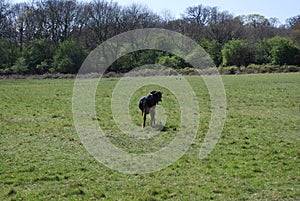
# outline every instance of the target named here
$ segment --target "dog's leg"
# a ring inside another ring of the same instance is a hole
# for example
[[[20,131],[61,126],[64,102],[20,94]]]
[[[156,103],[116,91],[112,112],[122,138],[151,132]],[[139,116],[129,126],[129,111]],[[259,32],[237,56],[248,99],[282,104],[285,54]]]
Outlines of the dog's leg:
[[[151,127],[154,127],[155,125],[155,106],[153,106],[152,108],[151,106],[149,113],[150,113],[151,121]]]
[[[143,118],[142,123],[142,128],[146,127],[145,126],[146,120],[146,113],[145,110],[142,114]]]

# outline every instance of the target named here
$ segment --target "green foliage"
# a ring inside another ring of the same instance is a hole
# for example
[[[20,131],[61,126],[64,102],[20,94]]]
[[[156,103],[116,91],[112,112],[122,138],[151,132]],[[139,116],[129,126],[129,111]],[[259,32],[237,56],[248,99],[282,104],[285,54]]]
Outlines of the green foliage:
[[[72,40],[68,40],[61,43],[53,58],[53,65],[54,69],[56,72],[65,73],[77,73],[77,72],[81,66],[82,63],[87,55],[85,52],[76,42]]]
[[[128,72],[136,67],[143,66],[143,65],[152,64],[156,63],[156,61],[163,53],[163,52],[155,50],[140,50],[138,51],[132,52],[121,57],[111,65],[111,67],[107,70],[120,73],[119,72],[123,73]]]
[[[284,65],[291,65],[295,64],[300,65],[299,61],[297,57],[299,57],[300,51],[289,39],[282,37],[277,36],[270,39],[266,40],[266,47],[267,51],[271,57],[271,61],[273,64]]]
[[[248,41],[242,40],[232,40],[225,44],[222,50],[223,62],[223,66],[228,66],[232,65],[241,66],[247,66],[250,64],[264,64],[271,63],[275,65],[299,65],[300,51],[288,38],[282,37],[277,36],[270,39],[265,40],[259,43],[258,42],[252,43]]]
[[[49,72],[50,67],[49,63],[51,63],[46,61],[46,60],[44,61],[43,61],[39,64],[36,66],[36,72],[41,73]]]
[[[241,66],[246,66],[253,62],[255,59],[255,53],[253,52],[251,47],[246,40],[232,40],[227,43],[224,46],[222,50],[223,62],[223,66],[228,66],[235,65],[240,67]]]
[[[222,63],[222,54],[221,49],[222,51],[222,46],[218,41],[214,40],[202,40],[200,43],[201,47],[209,54],[211,58],[214,62],[217,67],[221,65]]]
[[[179,57],[163,51],[157,50],[140,50],[125,55],[118,59],[108,70],[109,71],[118,72],[125,73],[123,72],[128,72],[133,69],[137,67],[140,67],[145,65],[154,64],[160,65],[171,68],[177,69],[184,68],[184,67],[189,66],[183,59]]]
[[[198,72],[197,69],[190,67],[184,67],[186,68],[179,69],[178,72],[179,73],[183,75],[197,74],[196,73]]]
[[[300,46],[300,28],[299,29],[293,30],[292,31],[292,38],[299,50]],[[300,24],[300,22],[298,23]],[[300,25],[298,26],[300,27]]]
[[[261,42],[256,42],[254,47],[255,55],[255,62],[251,64],[264,64],[271,63],[271,57],[268,51],[268,47],[264,41],[259,41]]]
[[[167,67],[173,68],[175,69],[179,69],[183,67],[184,67],[184,63],[185,63],[183,59],[182,59],[177,56],[173,55],[169,56],[171,55],[165,55],[163,56],[162,56],[158,59],[157,64],[160,65]]]
[[[8,69],[16,62],[19,55],[19,52],[16,45],[12,42],[6,39],[0,39],[0,68],[4,73],[4,71],[8,72],[9,71]]]
[[[35,73],[40,74],[45,73],[48,71],[49,65],[52,61],[51,61],[54,54],[54,48],[50,41],[49,41],[42,39],[40,40],[32,41],[23,52],[24,57],[26,58],[27,64],[28,64],[30,73],[34,74]]]
[[[158,59],[162,56],[166,54],[166,53],[163,52],[158,50],[144,50],[140,56],[140,64],[138,65],[152,64],[156,63]]]
[[[261,26],[269,26],[270,24],[269,18],[268,20],[265,16],[258,14],[250,14],[246,16],[242,16],[243,22],[247,25],[251,26],[255,28]]]
[[[127,54],[118,59],[108,70],[108,71],[119,72],[127,72],[131,70],[129,69],[133,69],[136,65],[137,66],[136,56],[134,56],[138,53],[129,53],[131,54]]]
[[[2,39],[0,41],[0,56],[1,54],[0,61],[0,69],[3,69],[5,66],[5,64],[9,63],[9,47],[8,43],[10,43],[6,40]]]
[[[17,74],[26,74],[28,71],[28,66],[24,57],[19,57],[16,62],[11,68],[12,73]]]
[[[144,6],[137,4],[127,7],[122,7],[116,3],[105,0],[97,0],[88,2],[57,0],[53,1],[42,0],[17,4],[2,0],[0,4],[0,18],[1,23],[0,38],[0,74],[9,74],[13,72],[12,67],[19,57],[24,57],[26,62],[27,70],[19,71],[29,74],[60,73],[76,73],[87,55],[92,50],[99,44],[118,34],[131,30],[143,28],[163,28],[179,32],[197,41],[206,51],[217,66],[247,66],[251,64],[295,65],[300,65],[299,15],[288,19],[286,25],[278,27],[278,18],[268,18],[259,14],[254,14],[235,16],[226,11],[221,11],[216,7],[200,5],[191,6],[186,9],[180,18],[174,19],[166,14],[163,18]],[[190,65],[179,58],[164,52],[153,50],[140,50],[123,56],[113,63],[107,71],[117,73],[125,73],[145,64],[158,64],[167,66],[178,70]],[[157,35],[157,40],[151,41],[159,50],[163,47],[173,47],[167,41]],[[19,72],[16,67],[15,65],[14,72]],[[90,68],[96,68],[96,64]],[[278,37],[270,38],[277,35]]]

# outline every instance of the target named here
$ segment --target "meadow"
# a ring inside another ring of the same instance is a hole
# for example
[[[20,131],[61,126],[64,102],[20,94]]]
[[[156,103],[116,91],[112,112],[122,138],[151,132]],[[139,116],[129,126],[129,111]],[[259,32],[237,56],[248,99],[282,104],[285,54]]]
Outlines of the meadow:
[[[171,165],[157,172],[142,174],[126,174],[110,169],[97,161],[89,154],[81,142],[74,126],[72,110],[72,98],[74,79],[38,79],[0,80],[0,200],[300,200],[300,194],[299,150],[300,144],[300,73],[295,73],[281,74],[222,75],[227,97],[227,116],[221,137],[213,150],[208,157],[200,160],[198,154],[205,135],[209,129],[210,111],[210,98],[204,82],[199,83],[193,75],[185,77],[197,95],[200,111],[199,129],[195,140],[185,155]],[[130,152],[153,151],[154,145],[161,147],[168,143],[176,134],[180,117],[179,107],[175,96],[166,89],[161,104],[168,116],[165,127],[153,140],[141,142],[122,135],[113,120],[110,103],[112,92],[120,78],[106,78],[101,80],[101,87],[97,88],[96,103],[97,116],[94,118],[117,146]],[[159,86],[149,85],[140,88],[131,98],[129,107],[132,121],[137,125],[141,124],[141,114],[136,105],[138,97]]]

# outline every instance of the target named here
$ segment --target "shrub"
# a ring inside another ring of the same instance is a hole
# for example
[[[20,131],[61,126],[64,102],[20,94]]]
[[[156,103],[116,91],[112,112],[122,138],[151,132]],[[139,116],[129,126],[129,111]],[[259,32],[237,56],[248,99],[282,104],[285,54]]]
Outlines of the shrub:
[[[222,50],[223,66],[228,66],[235,65],[239,67],[242,66],[247,66],[255,61],[255,52],[250,44],[246,43],[248,42],[244,40],[232,40],[227,43],[224,46]]]
[[[54,53],[54,48],[50,41],[44,40],[46,39],[42,39],[40,40],[35,40],[30,42],[29,44],[23,51],[24,58],[25,58],[29,68],[29,72],[33,74],[42,74],[48,72],[48,68],[51,67],[47,64],[53,61],[50,60],[52,60]]]
[[[28,64],[27,66],[26,61],[24,57],[19,57],[21,58],[18,58],[15,64],[11,67],[12,73],[17,74],[24,74],[28,72]]]
[[[165,55],[167,56],[161,56],[158,60],[157,64],[160,65],[167,67],[178,69],[181,68],[184,63],[184,61],[180,58],[176,56],[171,56]]]
[[[53,68],[55,68],[50,70],[61,73],[77,73],[79,69],[87,54],[78,46],[75,41],[71,40],[67,41],[64,41],[64,42],[60,44],[59,48],[54,56],[53,61]]]
[[[300,51],[289,39],[282,37],[276,36],[266,41],[266,48],[268,52],[271,57],[271,60],[272,64],[281,65],[299,65],[299,61],[297,58],[299,57]]]

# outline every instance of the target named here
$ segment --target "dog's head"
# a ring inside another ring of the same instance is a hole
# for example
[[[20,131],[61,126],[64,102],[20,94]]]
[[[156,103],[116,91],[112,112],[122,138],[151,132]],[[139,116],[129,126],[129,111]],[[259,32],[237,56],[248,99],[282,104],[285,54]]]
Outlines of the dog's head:
[[[158,90],[154,90],[149,93],[152,94],[153,98],[155,101],[156,102],[161,102],[162,100],[162,91]]]

